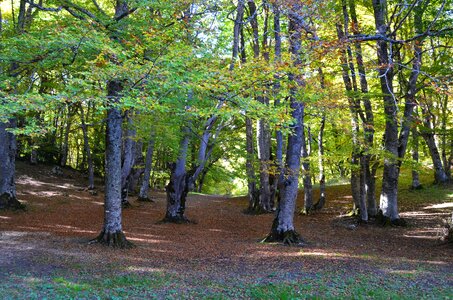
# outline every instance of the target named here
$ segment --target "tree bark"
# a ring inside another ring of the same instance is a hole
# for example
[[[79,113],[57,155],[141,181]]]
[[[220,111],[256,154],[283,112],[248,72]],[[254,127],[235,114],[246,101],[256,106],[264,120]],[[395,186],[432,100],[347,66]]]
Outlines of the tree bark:
[[[67,163],[69,147],[69,136],[71,128],[71,110],[68,104],[67,107],[67,112],[66,125],[65,130],[63,143],[61,153],[60,166],[65,167]]]
[[[14,134],[7,130],[16,128],[16,123],[14,119],[10,119],[7,123],[0,122],[0,172],[0,209],[23,209],[25,206],[18,201],[16,196],[15,173],[16,138]]]
[[[140,189],[138,200],[143,201],[151,201],[149,197],[148,198],[148,193],[150,182],[150,176],[152,167],[152,163],[154,150],[155,140],[154,133],[151,133],[150,138],[148,142],[147,150],[145,160],[145,166],[142,183]]]
[[[84,111],[83,106],[81,103],[79,108],[80,110],[81,125],[83,134],[84,144],[84,148],[86,155],[88,167],[88,190],[93,190],[95,189],[94,180],[94,166],[91,152],[91,148],[89,142],[88,132],[85,120],[85,115]]]
[[[185,201],[188,191],[186,180],[187,173],[185,168],[189,143],[189,129],[188,125],[183,127],[183,136],[180,143],[179,154],[176,162],[171,164],[171,173],[170,180],[167,186],[166,185],[167,203],[166,214],[162,222],[181,223],[187,223],[188,219],[184,216],[185,210]]]
[[[325,182],[324,161],[324,145],[323,141],[325,124],[325,116],[324,112],[321,118],[321,122],[319,131],[318,136],[318,157],[319,175],[320,195],[318,201],[314,206],[315,211],[316,210],[320,210],[324,207],[326,199],[326,192],[325,194],[326,186]]]
[[[398,204],[397,200],[399,171],[398,158],[398,121],[396,100],[393,91],[393,66],[392,55],[389,51],[390,44],[390,51],[393,51],[393,45],[383,40],[379,40],[377,43],[378,70],[380,81],[381,90],[384,96],[383,97],[385,121],[384,146],[386,153],[384,160],[384,165],[382,187],[380,198],[380,209],[384,217],[389,219],[393,222],[399,219]],[[387,6],[386,0],[372,0],[373,6],[375,22],[375,26],[378,34],[385,36],[388,30],[388,25],[386,24]]]
[[[285,180],[280,183],[280,197],[277,208],[276,215],[269,234],[264,242],[282,242],[289,245],[304,243],[300,236],[295,230],[293,221],[298,190],[298,182],[300,170],[301,156],[302,147],[304,142],[304,110],[305,104],[296,98],[297,91],[305,85],[301,75],[289,73],[289,80],[296,84],[290,90],[290,101],[291,115],[295,122],[289,135],[288,140],[285,167]],[[301,31],[302,27],[300,23],[301,18],[297,13],[301,6],[296,4],[292,7],[296,10],[289,12],[289,30],[290,51],[293,60],[293,64],[296,69],[300,69],[301,63],[300,57],[301,51]]]
[[[240,0],[238,1],[236,17],[233,32],[234,30],[233,39],[233,40],[232,60],[230,64],[230,71],[234,70],[235,63],[238,57],[239,53],[239,44],[240,40],[239,38],[242,26],[242,23],[244,11],[244,1],[246,0]]]
[[[135,162],[136,142],[135,140],[136,136],[136,131],[132,119],[133,118],[129,115],[133,112],[130,111],[126,113],[127,127],[125,130],[125,136],[123,146],[123,155],[121,171],[121,180],[122,200],[122,204],[124,208],[130,205],[128,201],[129,186],[129,182],[131,179],[131,175],[133,167]]]
[[[126,238],[122,230],[121,184],[121,162],[122,120],[121,111],[113,105],[108,108],[107,115],[106,140],[105,182],[104,224],[100,235],[94,241],[107,245],[111,247],[126,248],[133,246]],[[112,80],[107,83],[108,98],[112,104],[117,103],[123,89],[123,83],[119,80]]]
[[[375,217],[377,213],[377,206],[375,196],[375,171],[373,171],[372,161],[372,157],[369,151],[373,147],[374,139],[374,116],[370,98],[368,95],[368,83],[366,77],[366,72],[363,61],[363,54],[361,43],[355,43],[356,62],[360,81],[360,85],[365,114],[363,122],[363,130],[365,135],[364,152],[364,159],[365,159],[362,172],[365,172],[365,184],[368,216]],[[352,31],[355,36],[360,34],[356,10],[355,0],[349,0],[349,8],[352,24]]]

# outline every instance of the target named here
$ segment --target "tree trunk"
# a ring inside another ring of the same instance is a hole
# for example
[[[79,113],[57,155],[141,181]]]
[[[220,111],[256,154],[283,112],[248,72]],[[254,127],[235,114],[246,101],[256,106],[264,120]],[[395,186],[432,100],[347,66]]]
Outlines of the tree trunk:
[[[230,64],[230,70],[231,72],[234,68],[237,57],[238,59],[239,52],[240,32],[241,32],[243,16],[244,12],[244,1],[246,0],[240,0],[238,1],[236,17],[233,32],[234,30],[233,41],[232,60]]]
[[[436,144],[435,139],[434,129],[432,127],[432,123],[430,120],[429,114],[426,109],[422,107],[423,119],[424,128],[421,130],[421,134],[424,139],[429,150],[433,165],[434,169],[434,175],[435,183],[439,184],[446,183],[448,179],[443,166],[441,157]]]
[[[303,213],[306,214],[310,213],[313,209],[313,192],[310,168],[310,164],[308,159],[309,153],[305,136],[305,132],[306,131],[302,130],[302,143],[301,147],[302,165],[303,175],[304,197],[304,206]],[[303,123],[303,118],[302,121]]]
[[[69,105],[67,105],[67,112],[66,125],[65,130],[63,143],[61,153],[60,166],[65,167],[67,163],[69,147],[69,136],[71,128],[71,113]]]
[[[276,215],[269,234],[264,241],[269,242],[282,242],[289,245],[304,243],[300,236],[295,230],[293,221],[298,191],[298,184],[302,147],[304,143],[304,103],[297,100],[296,96],[298,89],[304,86],[303,78],[300,74],[296,74],[289,73],[289,80],[294,82],[295,86],[290,89],[290,101],[291,115],[295,122],[288,137],[288,142],[285,166],[285,180],[280,183],[280,197],[277,208]],[[295,4],[293,7],[297,10],[289,12],[289,30],[290,52],[292,56],[294,68],[299,69],[301,64],[300,56],[301,48],[301,18],[297,13],[301,6]]]
[[[396,99],[393,90],[393,64],[392,57],[389,58],[389,52],[388,45],[392,51],[393,44],[380,39],[377,43],[378,70],[381,89],[383,96],[385,121],[384,146],[386,153],[384,160],[384,165],[382,187],[380,199],[380,209],[384,217],[390,219],[392,222],[399,219],[397,196],[398,190],[399,167],[398,164],[398,125]],[[372,0],[377,33],[383,36],[386,36],[388,28],[387,24],[385,23],[387,11],[387,4],[386,0]]]
[[[321,123],[318,135],[318,155],[319,175],[320,195],[318,201],[314,206],[315,211],[316,210],[320,210],[324,207],[326,198],[325,190],[326,188],[325,182],[324,161],[324,145],[323,140],[325,124],[325,116],[324,112],[321,119]]]
[[[186,176],[187,176],[185,168],[189,142],[189,127],[184,125],[183,132],[183,136],[180,143],[179,153],[178,158],[175,163],[172,163],[170,181],[166,187],[167,203],[166,214],[162,222],[181,223],[187,223],[188,219],[184,216],[185,210],[185,202],[188,191],[186,180]]]
[[[412,138],[412,158],[415,163],[419,163],[419,136],[416,125],[411,128]],[[415,167],[412,170],[412,178],[411,189],[412,189],[416,190],[421,188],[422,187],[419,179],[419,174]],[[416,114],[416,112],[413,113]]]
[[[8,131],[8,129],[12,129],[16,127],[16,123],[14,119],[10,119],[8,123],[0,122],[0,172],[0,209],[23,209],[25,206],[18,201],[16,197],[15,172],[16,139],[14,134]]]
[[[246,161],[246,170],[247,176],[248,190],[249,206],[247,210],[249,212],[254,212],[258,206],[259,200],[259,192],[256,185],[256,178],[254,164],[254,158],[255,154],[253,140],[253,124],[251,119],[247,116],[245,117],[246,125],[246,150],[247,154]]]
[[[152,167],[152,163],[154,148],[155,140],[154,133],[152,133],[150,137],[150,139],[148,143],[145,161],[145,166],[143,178],[138,198],[139,201],[151,201],[149,197],[148,198],[148,193],[150,181],[150,176]]]
[[[363,61],[363,57],[361,43],[355,43],[356,62],[360,81],[360,85],[365,113],[363,124],[363,130],[365,135],[364,152],[365,152],[364,157],[365,160],[361,172],[365,172],[365,185],[368,216],[375,217],[377,213],[377,206],[375,196],[375,171],[372,170],[370,150],[373,146],[374,140],[374,116],[370,99],[368,95],[368,85],[366,77],[366,72]],[[357,18],[355,0],[349,0],[349,8],[352,24],[352,30],[354,35],[360,35],[358,19]]]
[[[104,223],[103,228],[100,234],[94,241],[113,247],[124,248],[133,246],[126,238],[122,230],[121,184],[121,160],[122,122],[121,111],[114,106],[108,108],[107,115],[106,140],[105,179],[105,193],[104,216]],[[118,80],[112,80],[107,83],[107,89],[109,100],[115,103],[119,101],[120,94],[123,89],[122,81]]]
[[[126,116],[127,122],[127,127],[125,131],[126,134],[123,145],[123,157],[121,171],[121,182],[122,200],[122,204],[124,208],[130,205],[128,201],[129,185],[129,181],[131,180],[131,176],[132,170],[135,162],[136,140],[135,142],[136,132],[132,119],[130,115],[132,111],[128,111]]]
[[[360,163],[361,151],[359,143],[359,126],[357,106],[356,101],[352,96],[348,95],[348,101],[351,118],[352,147],[351,162],[351,176],[350,180],[352,197],[354,206],[353,209],[353,213],[355,213],[357,209],[360,209],[361,197],[362,195],[361,190],[362,190],[360,178],[361,178],[361,165]],[[355,74],[353,67],[348,62],[347,50],[341,47],[340,52],[340,60],[342,71],[342,76],[346,92],[350,94],[353,90],[353,82],[348,73]],[[344,30],[347,30],[340,24],[336,24],[337,34],[340,41],[344,40],[345,34]],[[344,19],[347,20],[347,16],[343,5],[343,11]],[[354,82],[354,88],[357,88]]]
[[[83,106],[84,105],[80,104],[80,109],[81,125],[83,134],[84,144],[84,148],[86,155],[88,167],[88,188],[89,190],[93,190],[95,189],[94,180],[94,166],[92,158],[91,149],[89,142],[87,126],[86,127],[85,116]]]

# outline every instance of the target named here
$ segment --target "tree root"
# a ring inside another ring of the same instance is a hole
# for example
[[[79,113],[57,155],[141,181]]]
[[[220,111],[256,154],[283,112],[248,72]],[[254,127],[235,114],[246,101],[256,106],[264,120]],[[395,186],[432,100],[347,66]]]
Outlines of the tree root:
[[[99,236],[89,242],[89,244],[99,243],[99,244],[114,248],[124,249],[128,249],[133,248],[136,246],[134,244],[127,240],[123,232],[122,231],[114,232],[106,232],[104,229],[99,235]]]
[[[15,197],[11,197],[9,194],[5,193],[0,196],[0,209],[22,210],[24,211],[26,210],[26,206],[19,201]]]
[[[251,207],[246,208],[248,209],[243,210],[243,213],[249,215],[258,215],[274,213],[274,211],[270,210],[263,209],[262,207],[255,208]]]
[[[123,209],[129,208],[133,207],[132,206],[128,200],[124,200],[126,201],[122,201],[121,204],[121,205]]]
[[[189,220],[187,217],[178,215],[179,216],[170,216],[166,215],[162,220],[156,223],[157,224],[173,223],[176,224],[197,224],[197,222],[192,220]]]
[[[148,197],[143,197],[139,196],[137,199],[137,201],[142,202],[149,202],[154,203],[156,202],[152,199]]]
[[[292,246],[303,246],[307,244],[297,232],[293,230],[291,230],[280,233],[275,230],[272,230],[270,234],[264,239],[260,242],[265,243],[282,243],[283,245]]]
[[[388,226],[402,227],[406,227],[408,225],[406,220],[405,220],[402,218],[400,218],[392,220],[388,217],[383,215],[382,211],[380,210],[376,216],[376,220],[377,224],[380,224],[385,227]]]

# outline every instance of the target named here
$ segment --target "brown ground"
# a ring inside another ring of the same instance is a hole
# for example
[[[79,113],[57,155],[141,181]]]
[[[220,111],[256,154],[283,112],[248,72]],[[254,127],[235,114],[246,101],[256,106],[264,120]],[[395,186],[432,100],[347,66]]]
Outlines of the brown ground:
[[[338,219],[339,213],[347,211],[351,201],[348,186],[329,187],[327,206],[322,212],[307,216],[296,216],[295,223],[298,231],[309,244],[302,248],[297,248],[257,243],[269,232],[273,215],[252,216],[241,213],[247,204],[245,198],[228,198],[220,196],[190,195],[186,215],[199,223],[192,225],[156,224],[164,216],[165,204],[165,193],[153,192],[154,203],[138,203],[131,197],[132,207],[123,212],[125,234],[137,247],[130,250],[112,250],[99,245],[88,245],[88,241],[98,235],[103,222],[103,194],[93,196],[83,189],[84,181],[76,171],[64,170],[64,177],[51,176],[51,167],[44,166],[34,167],[19,163],[17,181],[18,197],[28,208],[26,212],[0,212],[0,277],[24,269],[44,276],[58,270],[83,265],[92,272],[102,274],[106,267],[113,266],[140,273],[153,272],[159,270],[187,274],[189,278],[207,278],[227,282],[236,278],[252,281],[270,275],[285,279],[291,279],[302,272],[314,274],[321,270],[334,270],[341,268],[351,271],[409,272],[422,266],[426,269],[447,273],[453,270],[452,247],[439,244],[438,239],[441,233],[441,221],[451,209],[452,198],[448,209],[427,208],[428,204],[402,207],[402,216],[408,220],[410,226],[403,228],[362,225],[356,228],[348,227]],[[452,286],[453,278],[449,277],[448,284]],[[453,189],[449,195],[453,197]]]

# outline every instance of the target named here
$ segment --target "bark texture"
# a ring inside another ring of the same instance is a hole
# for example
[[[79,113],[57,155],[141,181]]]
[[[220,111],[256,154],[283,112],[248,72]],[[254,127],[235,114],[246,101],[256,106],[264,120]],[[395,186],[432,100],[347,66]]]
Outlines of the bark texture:
[[[6,130],[15,127],[15,119],[11,119],[6,123],[0,122],[0,197],[0,209],[23,209],[25,206],[18,201],[16,197],[15,174],[16,139],[14,134]]]

